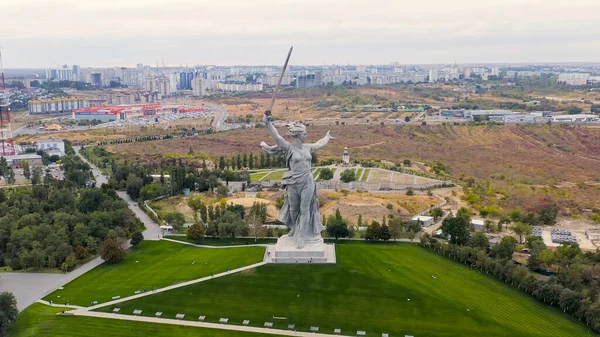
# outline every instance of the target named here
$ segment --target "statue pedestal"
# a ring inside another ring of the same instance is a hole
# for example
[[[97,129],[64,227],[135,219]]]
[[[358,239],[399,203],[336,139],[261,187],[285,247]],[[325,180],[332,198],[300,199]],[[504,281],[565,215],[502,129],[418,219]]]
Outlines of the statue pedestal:
[[[335,248],[334,244],[324,244],[322,240],[316,243],[307,243],[303,248],[297,248],[294,238],[283,234],[278,240],[277,243],[268,245],[265,255],[265,262],[269,263],[292,264],[335,264],[336,262]]]

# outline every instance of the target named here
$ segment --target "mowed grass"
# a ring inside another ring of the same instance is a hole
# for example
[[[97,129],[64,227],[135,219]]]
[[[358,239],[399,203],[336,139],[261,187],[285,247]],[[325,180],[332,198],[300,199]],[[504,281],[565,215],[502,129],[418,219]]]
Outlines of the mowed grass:
[[[368,182],[367,181],[369,177],[370,169],[365,169],[362,177],[360,181],[364,182]]]
[[[593,336],[586,326],[571,319],[562,313],[501,282],[412,244],[390,246],[356,245],[336,245],[338,265],[267,265],[237,274],[119,304],[122,313],[131,314],[134,309],[143,309],[143,315],[153,316],[156,311],[163,311],[163,317],[172,318],[178,313],[185,313],[187,318],[194,320],[200,315],[205,315],[207,321],[216,322],[222,317],[228,317],[230,324],[239,324],[246,319],[250,320],[250,325],[261,326],[266,322],[273,322],[275,328],[286,329],[288,324],[295,324],[298,331],[308,331],[311,326],[320,326],[320,333],[332,333],[335,328],[342,328],[342,334],[354,335],[358,329],[367,331],[367,336],[380,336],[383,332],[395,336],[413,335],[418,337],[481,336],[518,336],[522,337],[575,336]],[[98,310],[112,312],[113,305]]]
[[[55,314],[65,309],[52,307],[36,303],[29,307],[20,314],[13,328],[7,336],[12,337],[54,337],[58,336],[65,337],[73,336],[80,337],[84,336],[89,337],[171,337],[175,336],[180,337],[204,336],[209,337],[249,337],[268,336],[263,334],[231,331],[160,324],[119,320],[112,320],[100,318],[68,316],[59,316]]]
[[[250,176],[251,182],[255,182],[259,181],[264,177],[270,173],[268,172],[261,172],[257,173],[254,173],[250,174]]]
[[[288,170],[281,170],[279,171],[274,171],[268,174],[263,180],[267,181],[271,181],[271,180],[275,181],[278,180],[282,180],[284,175],[287,171]]]
[[[132,251],[122,262],[113,265],[103,264],[65,285],[64,289],[55,291],[43,299],[61,304],[67,301],[72,305],[89,306],[93,300],[101,303],[110,301],[114,295],[124,297],[133,295],[136,290],[145,290],[150,291],[154,287],[159,288],[181,282],[195,279],[248,265],[262,261],[265,249],[261,247],[245,247],[220,249],[202,248],[166,241],[143,241],[138,249]]]
[[[319,176],[320,172],[323,169],[321,168],[316,168],[313,172],[313,178],[317,178]]]
[[[355,180],[360,180],[361,176],[363,172],[363,168],[360,168],[356,171],[355,176]]]

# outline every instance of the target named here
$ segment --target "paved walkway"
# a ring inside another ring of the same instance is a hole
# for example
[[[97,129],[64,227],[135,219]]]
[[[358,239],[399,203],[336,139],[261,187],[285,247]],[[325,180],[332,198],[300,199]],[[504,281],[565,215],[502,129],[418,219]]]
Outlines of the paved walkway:
[[[94,310],[103,307],[109,306],[143,297],[148,296],[178,288],[202,282],[216,278],[225,276],[240,272],[246,270],[255,268],[267,264],[263,261],[258,263],[227,271],[225,272],[189,281],[184,282],[147,292],[134,295],[103,303],[88,307],[84,310]]]
[[[266,247],[269,245],[265,244],[259,244],[237,245],[221,246],[201,245],[188,242],[181,241],[167,238],[163,238],[162,240],[168,241],[176,243],[188,245],[196,247],[205,248],[211,248],[215,249],[226,248],[231,248],[250,247]]]
[[[73,271],[67,274],[35,273],[22,272],[16,273],[0,273],[0,291],[8,291],[13,293],[17,299],[17,305],[20,312],[37,300],[47,295],[59,287],[64,285],[99,265],[104,262],[98,257],[79,267]]]
[[[147,240],[160,240],[162,235],[162,231],[156,223],[139,207],[137,202],[132,199],[125,191],[117,191],[117,195],[122,199],[128,203],[129,208],[133,211],[136,216],[144,225],[146,229],[143,231],[144,239]]]
[[[321,337],[339,336],[339,335],[308,332],[301,332],[297,331],[255,327],[239,325],[234,325],[182,320],[161,318],[140,316],[127,315],[79,310],[75,310],[73,311],[69,311],[66,315],[82,316],[91,317],[132,321],[154,323],[174,325],[217,329],[224,330],[250,332],[273,335],[288,336]]]

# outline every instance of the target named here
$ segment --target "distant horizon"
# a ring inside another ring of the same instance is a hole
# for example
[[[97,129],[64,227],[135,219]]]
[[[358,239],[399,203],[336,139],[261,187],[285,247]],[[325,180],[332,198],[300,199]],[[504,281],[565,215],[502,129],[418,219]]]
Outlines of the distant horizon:
[[[392,61],[387,63],[377,64],[352,63],[346,64],[294,64],[290,63],[287,67],[339,67],[354,66],[377,67],[388,67],[396,63],[401,67],[414,66],[428,67],[437,66],[450,66],[455,64],[459,67],[480,66],[574,66],[582,65],[591,66],[600,66],[600,61],[589,61],[571,62],[567,61],[547,62],[497,62],[445,63],[402,63]],[[29,67],[6,67],[5,63],[4,71],[17,70],[43,70],[58,67],[65,65],[71,66],[78,65],[81,69],[126,68],[136,68],[138,64],[130,65],[83,65],[80,63],[61,63],[56,65]],[[283,64],[202,64],[198,63],[192,64],[188,63],[187,68],[192,68],[197,66],[204,67],[210,66],[219,67],[277,67],[281,68]],[[142,64],[153,69],[170,68],[177,68],[186,67],[186,65],[159,65],[158,67],[154,64]]]

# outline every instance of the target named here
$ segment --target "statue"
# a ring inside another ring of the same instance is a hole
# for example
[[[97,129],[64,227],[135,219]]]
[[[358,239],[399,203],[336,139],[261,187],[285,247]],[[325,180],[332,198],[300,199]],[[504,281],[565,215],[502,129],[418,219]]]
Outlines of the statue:
[[[317,196],[317,188],[311,170],[312,154],[327,145],[330,140],[334,139],[329,132],[321,139],[313,144],[305,144],[307,136],[306,128],[303,124],[295,123],[289,126],[288,135],[293,137],[293,141],[289,142],[280,136],[271,119],[271,112],[267,110],[264,117],[264,123],[269,133],[277,145],[270,146],[261,141],[261,146],[264,151],[272,155],[285,155],[289,171],[285,173],[282,183],[285,187],[286,191],[283,207],[279,210],[278,220],[289,227],[290,231],[287,235],[292,238],[296,248],[300,249],[307,245],[320,245],[324,243],[321,234],[323,227],[319,211],[319,204]]]

